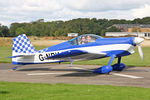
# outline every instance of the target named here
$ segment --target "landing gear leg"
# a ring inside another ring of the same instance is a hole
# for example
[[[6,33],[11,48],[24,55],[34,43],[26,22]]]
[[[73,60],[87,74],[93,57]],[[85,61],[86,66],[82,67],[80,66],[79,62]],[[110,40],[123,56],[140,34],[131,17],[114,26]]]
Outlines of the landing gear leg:
[[[109,65],[103,66],[93,71],[93,73],[104,74],[110,74],[110,73],[112,70],[112,66],[111,65],[113,61],[116,56],[114,55],[112,55],[110,60],[108,64]]]
[[[122,63],[121,62],[121,57],[118,57],[118,64]]]
[[[112,55],[110,60],[108,64],[108,66],[112,66],[111,65],[116,56],[114,55]],[[106,74],[110,75],[110,73],[111,71]]]
[[[111,65],[113,61],[116,56],[114,55],[112,55],[110,60],[108,64],[108,66],[112,66]]]
[[[126,67],[124,63],[121,63],[121,57],[118,57],[118,62],[116,64],[112,65],[114,71],[121,71]]]

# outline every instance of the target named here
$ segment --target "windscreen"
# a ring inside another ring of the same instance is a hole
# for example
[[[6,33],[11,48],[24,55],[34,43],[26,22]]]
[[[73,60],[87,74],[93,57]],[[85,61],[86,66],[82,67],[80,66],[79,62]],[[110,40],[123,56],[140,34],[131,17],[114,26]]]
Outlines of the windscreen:
[[[82,35],[71,40],[68,42],[72,45],[80,45],[89,43],[97,41],[95,40],[102,37],[100,37],[100,36],[92,34],[84,34],[86,35]]]

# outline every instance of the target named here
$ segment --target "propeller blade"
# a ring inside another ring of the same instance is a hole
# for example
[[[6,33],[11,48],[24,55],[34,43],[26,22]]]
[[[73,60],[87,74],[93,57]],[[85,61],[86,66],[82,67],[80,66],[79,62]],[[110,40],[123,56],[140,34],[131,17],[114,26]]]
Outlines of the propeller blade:
[[[136,45],[138,46],[138,51],[140,56],[143,61],[144,59],[144,57],[142,49],[140,45]]]

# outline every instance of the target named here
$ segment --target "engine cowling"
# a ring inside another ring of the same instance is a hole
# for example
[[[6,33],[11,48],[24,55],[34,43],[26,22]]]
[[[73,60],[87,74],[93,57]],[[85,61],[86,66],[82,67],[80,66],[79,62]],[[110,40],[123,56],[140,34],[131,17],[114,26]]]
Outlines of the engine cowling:
[[[119,63],[121,64],[116,64],[112,65],[114,71],[121,71],[126,67],[124,63]]]
[[[111,66],[105,65],[107,66],[103,66],[93,71],[93,73],[104,74],[111,72],[113,68]]]

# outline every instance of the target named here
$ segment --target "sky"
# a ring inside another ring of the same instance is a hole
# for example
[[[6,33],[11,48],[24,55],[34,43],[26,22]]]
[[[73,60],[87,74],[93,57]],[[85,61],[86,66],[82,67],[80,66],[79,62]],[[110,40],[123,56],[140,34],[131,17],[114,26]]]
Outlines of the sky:
[[[103,18],[110,19],[127,19],[131,20],[137,18],[141,18],[150,16],[150,0],[0,0],[0,23],[3,25],[7,25],[8,27],[11,23],[18,22],[28,22],[35,21],[39,19],[44,19],[45,21],[49,21],[64,20],[64,21],[73,19],[78,18],[95,18],[99,19]]]

